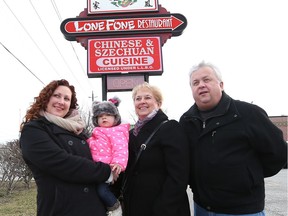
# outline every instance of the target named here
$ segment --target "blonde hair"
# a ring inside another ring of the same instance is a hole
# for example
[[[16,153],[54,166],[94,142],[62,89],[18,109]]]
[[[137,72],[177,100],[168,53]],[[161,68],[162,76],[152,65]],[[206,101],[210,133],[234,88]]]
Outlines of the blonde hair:
[[[150,90],[152,94],[156,100],[160,108],[161,106],[163,101],[163,97],[161,92],[159,88],[155,86],[148,84],[150,83],[144,82],[136,86],[132,89],[132,98],[134,102],[136,95],[139,90],[146,89]]]

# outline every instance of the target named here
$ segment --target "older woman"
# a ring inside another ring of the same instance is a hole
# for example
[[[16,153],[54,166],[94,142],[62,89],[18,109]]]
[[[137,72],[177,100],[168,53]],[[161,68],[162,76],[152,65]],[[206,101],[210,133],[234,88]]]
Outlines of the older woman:
[[[25,161],[32,171],[37,185],[37,216],[77,216],[81,215],[90,216],[106,216],[105,208],[98,196],[96,190],[96,184],[113,178],[109,165],[99,162],[93,162],[89,147],[85,140],[87,138],[81,133],[85,125],[77,111],[77,99],[74,87],[65,80],[54,80],[42,89],[39,95],[28,110],[21,126],[21,132],[20,143],[23,155]],[[116,173],[113,180],[117,179]]]
[[[126,170],[127,186],[124,192],[124,216],[190,216],[189,200],[186,192],[189,172],[188,142],[184,133],[178,122],[174,120],[170,120],[163,124],[153,137],[141,155],[134,169],[133,166],[140,147],[159,124],[168,119],[167,115],[161,110],[162,100],[160,89],[145,82],[135,87],[132,92],[132,96],[138,120],[133,130],[130,131],[129,142],[129,155],[128,166]]]

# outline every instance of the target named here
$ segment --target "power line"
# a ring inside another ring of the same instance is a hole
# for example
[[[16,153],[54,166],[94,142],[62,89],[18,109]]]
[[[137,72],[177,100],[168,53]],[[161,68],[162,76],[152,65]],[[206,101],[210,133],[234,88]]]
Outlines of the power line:
[[[5,48],[3,49],[7,49],[5,50],[10,53],[14,58],[26,68],[34,77],[44,85],[44,82],[31,71],[24,63],[11,52],[1,41],[0,44]]]
[[[29,37],[34,44],[38,49],[50,65],[60,78],[62,77],[60,74],[39,46],[35,41],[31,35],[25,27],[23,23],[21,22],[13,11],[6,2],[5,0],[3,0],[3,1],[7,7],[23,29]],[[86,91],[83,87],[79,81],[79,78],[77,78],[69,66],[69,65],[63,56],[52,37],[38,13],[36,9],[30,0],[30,3],[35,12],[38,17],[38,18],[45,29],[51,40],[58,51],[63,60],[68,68],[72,74],[75,80],[81,87],[80,89],[83,91]],[[88,81],[88,85],[89,84],[91,89],[92,89],[91,85]],[[59,12],[58,14],[58,18],[60,16]],[[77,55],[77,59],[79,62],[79,59]],[[83,69],[82,65],[80,65],[82,69],[83,71]],[[90,93],[86,92],[85,94],[89,94]]]
[[[18,22],[29,37],[32,41],[34,44],[38,49],[44,57],[49,64],[57,74],[60,78],[61,77],[57,70],[56,69],[53,65],[49,60],[47,57],[38,45],[33,38],[29,33],[27,30],[18,18],[13,12],[9,6],[6,2],[5,0],[3,0],[3,1],[7,7],[13,15]]]
[[[51,3],[54,9],[54,10],[56,13],[60,22],[62,22],[62,19],[56,4],[54,1],[55,0],[51,0]]]
[[[70,44],[73,51],[73,53],[74,53],[81,68],[83,73],[87,79],[86,75],[87,75],[85,70],[82,64],[78,55],[75,50],[74,46],[73,46],[72,42],[69,41]],[[59,11],[57,5],[54,0],[51,0],[51,3],[53,7],[56,14],[57,15],[60,22],[60,24],[63,20]],[[89,81],[89,79],[87,80],[89,84],[91,89],[93,89]]]
[[[75,74],[72,70],[68,63],[64,57],[62,53],[58,47],[50,33],[46,27],[46,26],[40,16],[36,9],[31,1],[32,0],[29,0],[32,7],[37,16],[45,30],[46,30],[46,32],[49,36],[49,37],[53,43],[61,57],[67,67],[73,76],[74,78],[78,83],[81,87],[82,87],[81,83],[80,83]]]
[[[53,7],[55,12],[57,15],[60,22],[60,24],[63,20],[59,11],[57,5],[54,0],[51,0],[51,3]],[[82,64],[80,60],[78,55],[75,50],[74,47],[70,41],[71,48],[72,46],[73,51],[76,56],[77,59],[84,74],[86,75],[86,73]]]
[[[69,65],[65,59],[64,56],[59,49],[50,33],[45,24],[42,20],[37,10],[34,6],[31,0],[29,0],[32,8],[43,26],[60,55],[68,68],[74,77],[74,79],[78,82],[84,92],[87,89],[83,87],[79,81],[79,78],[76,77]],[[14,12],[9,6],[6,2],[5,0],[3,0],[3,1],[8,9],[9,9],[11,13],[28,36],[44,57],[46,60],[57,74],[60,78],[61,77],[60,72],[59,74],[57,70],[44,53],[40,47],[33,38],[24,25],[18,18]],[[71,42],[69,42],[76,57],[78,62],[79,63],[84,75],[86,75],[86,71],[85,71],[83,66]],[[62,20],[62,19],[56,4],[53,0],[51,0],[51,2],[56,13],[60,21]],[[85,77],[85,79],[88,83],[90,89],[93,89],[92,85],[87,77]],[[33,75],[39,79],[34,73]],[[22,64],[30,71],[23,63]],[[17,60],[21,62],[19,59]]]

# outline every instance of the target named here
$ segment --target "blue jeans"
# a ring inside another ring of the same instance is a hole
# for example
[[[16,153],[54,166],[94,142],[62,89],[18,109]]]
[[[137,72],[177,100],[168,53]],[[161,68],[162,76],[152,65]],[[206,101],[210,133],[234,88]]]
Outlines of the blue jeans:
[[[114,194],[110,191],[109,186],[107,183],[102,183],[97,185],[97,191],[100,198],[106,207],[113,207],[114,205],[117,201],[117,199]]]
[[[201,207],[194,202],[194,216],[265,216],[265,212],[264,211],[256,213],[250,214],[239,214],[241,215],[237,214],[238,215],[232,214],[225,214],[212,212],[208,211],[205,209]]]

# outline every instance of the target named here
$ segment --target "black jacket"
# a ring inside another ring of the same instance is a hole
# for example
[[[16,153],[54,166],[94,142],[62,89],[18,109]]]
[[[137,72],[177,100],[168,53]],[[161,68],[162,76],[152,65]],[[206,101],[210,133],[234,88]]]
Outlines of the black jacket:
[[[128,165],[126,171],[126,175],[132,175],[128,177],[128,187],[124,195],[125,209],[125,216],[190,216],[189,199],[188,201],[187,191],[189,172],[189,149],[187,137],[177,121],[171,120],[164,124],[153,137],[140,157],[139,162],[132,174],[130,166],[134,164],[135,158],[140,146],[161,122],[168,119],[166,115],[160,109],[155,117],[142,127],[136,138],[130,130],[129,151],[129,156]]]
[[[194,200],[197,204],[209,211],[231,214],[245,214],[258,212],[264,209],[265,190],[264,189],[264,178],[274,175],[280,171],[287,161],[287,145],[283,138],[283,133],[270,120],[264,110],[255,105],[231,99],[224,91],[222,98],[214,112],[213,117],[209,118],[204,122],[201,119],[196,105],[195,104],[185,113],[180,117],[180,123],[185,129],[189,137],[191,152],[191,166],[190,185],[192,189]]]
[[[97,183],[107,181],[111,171],[109,166],[100,162],[98,163],[93,162],[88,145],[84,136],[78,136],[56,125],[49,122],[44,118],[31,121],[25,125],[21,133],[20,143],[24,160],[31,169],[38,188],[37,203],[37,216],[77,216],[81,215],[90,216],[105,216],[106,212],[105,208],[98,196],[95,187]]]

